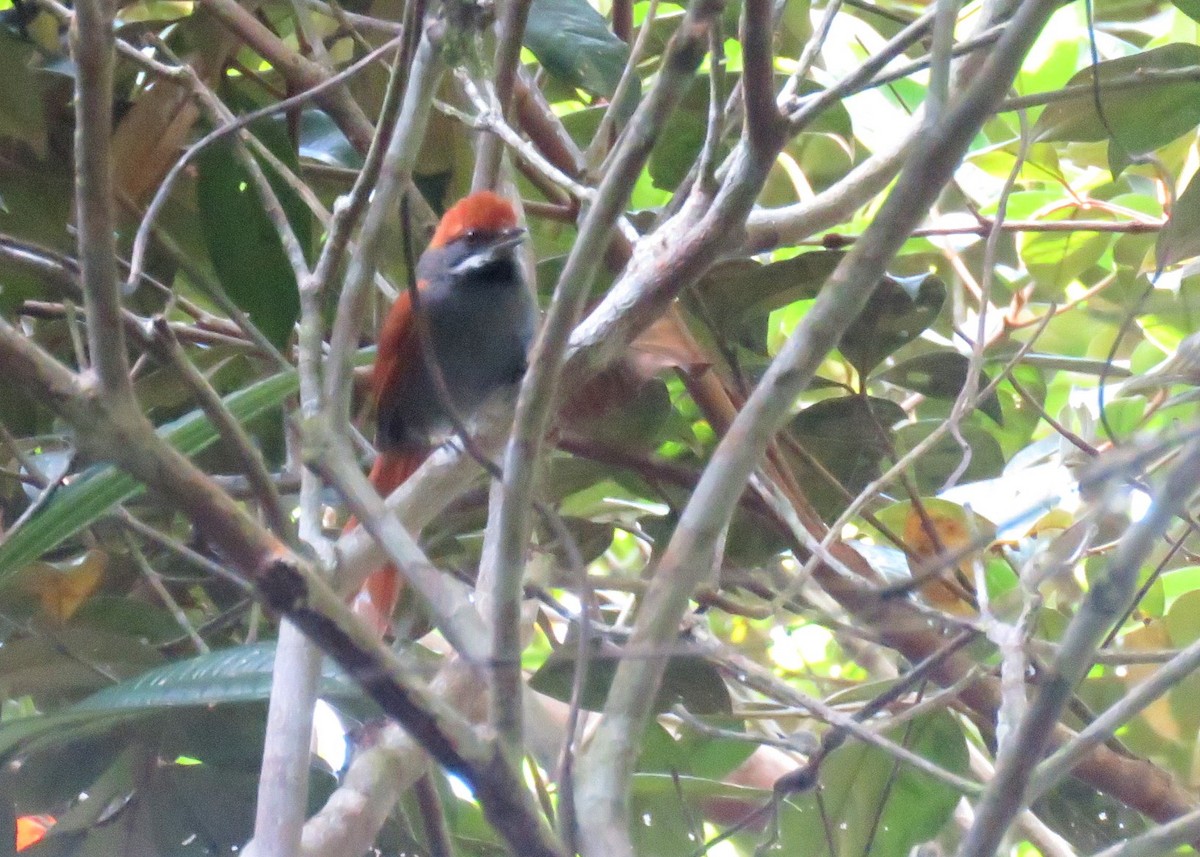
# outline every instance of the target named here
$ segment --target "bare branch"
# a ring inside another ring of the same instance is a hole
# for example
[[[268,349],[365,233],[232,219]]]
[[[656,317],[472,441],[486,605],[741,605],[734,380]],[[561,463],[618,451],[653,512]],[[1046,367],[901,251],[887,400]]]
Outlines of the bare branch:
[[[227,136],[243,129],[257,120],[288,110],[317,98],[324,92],[342,84],[346,79],[366,68],[384,54],[393,49],[403,39],[401,34],[332,77],[320,81],[304,92],[248,113],[210,132],[189,147],[173,165],[161,183],[146,210],[134,241],[127,284],[131,288],[140,278],[143,261],[152,228],[159,212],[166,202],[175,183],[195,156],[206,147]]]
[[[284,621],[281,625],[277,642],[255,814],[254,837],[241,852],[254,857],[292,857],[299,849],[303,827],[307,813],[314,711],[320,677],[321,650],[292,623]]]
[[[1135,592],[1142,564],[1172,519],[1180,513],[1197,488],[1195,475],[1200,465],[1200,442],[1193,441],[1182,451],[1145,517],[1130,526],[1107,566],[1106,573],[1095,580],[1066,631],[1059,652],[1026,715],[1022,719],[1012,739],[1013,752],[1000,755],[995,776],[976,809],[976,819],[959,849],[959,857],[983,857],[994,853],[1014,816],[1024,807],[1030,777],[1075,686],[1089,670],[1095,650],[1115,622],[1119,620]]]
[[[511,107],[516,76],[525,28],[532,0],[503,0],[496,28],[496,42],[493,77],[500,118],[506,122],[511,113]],[[495,188],[499,179],[503,149],[500,138],[492,134],[485,134],[480,140],[477,153],[472,188],[476,190]]]
[[[127,407],[134,406],[122,320],[116,260],[112,154],[113,52],[113,6],[106,0],[81,0],[70,30],[74,60],[77,68],[75,106],[76,207],[79,225],[78,240],[81,277],[88,320],[88,344],[93,368],[104,391]]]
[[[513,432],[504,459],[504,493],[494,526],[489,525],[482,576],[494,587],[490,590],[493,670],[492,695],[496,728],[514,750],[520,747],[520,612],[525,552],[531,525],[534,471],[549,421],[567,343],[599,269],[615,224],[627,202],[636,179],[667,117],[673,112],[704,55],[709,25],[721,8],[715,0],[693,0],[668,46],[657,82],[639,106],[611,156],[593,204],[584,217],[578,237],[567,260],[541,332],[536,342],[517,402]]]
[[[325,383],[328,412],[337,426],[349,425],[352,385],[352,362],[368,303],[369,285],[376,272],[386,223],[398,208],[399,197],[408,185],[420,143],[423,138],[434,92],[442,75],[441,43],[446,23],[435,21],[426,26],[411,67],[401,107],[380,167],[379,179],[373,191],[359,236],[358,251],[350,259],[338,305],[336,319],[331,336]]]
[[[771,0],[746,0],[743,8],[741,41],[742,40],[744,69],[741,81],[743,98],[745,103],[743,136],[761,156],[773,156],[782,144],[785,131],[785,122],[776,104],[772,43],[774,28]]]
[[[174,333],[163,317],[154,319],[153,328],[159,344],[158,350],[181,376],[199,405],[212,422],[222,440],[238,459],[263,508],[270,526],[280,538],[286,538],[290,528],[282,510],[281,500],[260,453],[222,402],[218,394],[204,376],[190,361]]]
[[[1112,846],[1099,853],[1094,857],[1158,857],[1172,853],[1181,846],[1195,843],[1200,836],[1200,810],[1195,810],[1172,821]]]
[[[1193,643],[1175,655],[1154,674],[1139,684],[1090,723],[1072,740],[1063,744],[1048,758],[1041,763],[1030,778],[1029,799],[1035,801],[1070,773],[1076,762],[1090,750],[1106,741],[1141,711],[1173,687],[1200,669],[1200,641]]]
[[[618,832],[626,829],[630,778],[645,721],[650,717],[651,688],[658,688],[666,660],[649,655],[667,648],[695,586],[707,577],[720,555],[723,534],[739,494],[760,456],[820,362],[862,307],[891,259],[950,178],[974,135],[1008,89],[1026,52],[1057,4],[1051,0],[1031,0],[1022,6],[989,60],[986,69],[926,137],[920,152],[909,162],[868,233],[870,240],[858,243],[825,284],[818,299],[787,342],[717,448],[681,518],[642,603],[628,647],[646,657],[622,660],[605,706],[605,715],[581,766],[580,783],[594,800],[588,814],[588,854],[628,854],[627,840]]]
[[[331,79],[328,71],[290,48],[250,12],[238,4],[236,0],[202,0],[201,5],[208,9],[232,31],[242,38],[284,76],[295,89],[315,90],[313,94],[318,103],[328,112],[355,148],[362,152],[367,150],[375,130],[363,110],[353,99],[347,87],[340,82],[333,86],[321,86]]]

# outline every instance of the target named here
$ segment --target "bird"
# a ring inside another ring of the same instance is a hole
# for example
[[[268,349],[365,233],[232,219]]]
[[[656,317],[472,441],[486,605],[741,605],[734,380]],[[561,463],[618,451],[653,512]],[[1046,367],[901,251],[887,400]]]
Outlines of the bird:
[[[1167,357],[1150,371],[1125,381],[1120,388],[1121,394],[1139,393],[1147,389],[1166,388],[1175,385],[1200,386],[1200,331],[1188,335],[1179,342],[1174,353]]]
[[[402,292],[394,303],[381,326],[370,388],[376,407],[376,458],[368,478],[375,489],[385,498],[415,472],[431,451],[453,431],[454,421],[438,392],[422,342],[429,342],[455,414],[467,419],[498,390],[516,385],[523,377],[537,318],[536,307],[516,257],[516,249],[525,237],[512,204],[492,191],[478,191],[461,199],[444,213],[428,246],[416,264],[418,307],[427,325],[428,340],[421,335],[410,292]],[[397,569],[387,565],[371,574],[353,601],[352,609],[382,636],[390,625],[391,615],[403,588]],[[352,517],[345,527],[350,530],[358,523]]]

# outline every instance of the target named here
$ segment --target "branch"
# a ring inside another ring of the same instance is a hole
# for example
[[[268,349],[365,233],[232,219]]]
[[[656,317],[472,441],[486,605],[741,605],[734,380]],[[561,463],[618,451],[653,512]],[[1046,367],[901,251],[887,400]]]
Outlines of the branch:
[[[514,768],[496,745],[478,738],[468,723],[427,688],[415,669],[377,641],[371,631],[356,620],[346,604],[313,569],[257,523],[238,504],[214,486],[198,468],[162,440],[139,412],[131,415],[117,403],[82,388],[76,376],[27,339],[4,319],[0,319],[0,370],[77,429],[77,445],[88,457],[112,462],[184,512],[240,576],[254,583],[259,600],[307,634],[352,677],[389,717],[396,719],[442,766],[463,778],[480,802],[487,819],[516,853],[538,857],[561,857],[561,851]]]
[[[353,362],[368,303],[370,283],[377,269],[387,222],[394,217],[401,195],[408,184],[425,130],[433,95],[442,74],[441,44],[446,28],[445,22],[433,21],[427,25],[414,57],[400,110],[380,168],[380,173],[363,220],[357,251],[350,258],[331,336],[325,383],[328,412],[336,426],[346,426],[350,422]]]
[[[919,124],[915,123],[906,133],[899,136],[893,147],[876,153],[848,173],[841,181],[807,201],[779,208],[755,210],[746,223],[746,240],[742,251],[751,253],[760,252],[778,247],[794,245],[814,234],[843,222],[887,187],[911,153],[922,133]]]
[[[771,0],[745,0],[742,17],[743,73],[741,81],[745,109],[743,137],[759,155],[773,157],[783,143],[786,124],[776,104],[772,42],[774,31]]]
[[[278,492],[259,451],[222,402],[219,395],[204,376],[188,358],[178,339],[164,318],[158,316],[152,324],[158,343],[157,351],[181,376],[197,402],[213,424],[221,439],[238,460],[263,509],[270,527],[281,538],[285,538],[289,530]]]
[[[298,90],[312,90],[330,79],[331,75],[325,68],[294,51],[251,13],[238,4],[237,0],[201,0],[201,4],[280,72],[292,88]],[[362,108],[354,101],[347,87],[339,84],[331,87],[317,89],[315,95],[318,104],[326,110],[354,147],[360,152],[367,151],[375,130]]]
[[[295,855],[300,849],[305,823],[311,732],[321,658],[319,650],[291,624],[283,622],[276,651],[256,813],[254,838],[247,846],[247,852],[265,855]],[[317,417],[323,404],[320,371],[324,345],[323,297],[341,264],[351,234],[368,202],[371,187],[375,185],[387,142],[377,130],[348,198],[338,199],[321,254],[311,274],[298,280],[301,310],[297,347],[302,419]],[[326,568],[334,568],[334,554],[321,529],[323,483],[318,474],[306,467],[301,468],[299,536],[324,561]],[[394,123],[402,91],[404,63],[397,58],[390,72],[377,129],[391,128]],[[384,820],[382,815],[376,824],[368,817],[365,830],[373,840]],[[304,11],[297,5],[297,17],[304,19]],[[384,811],[385,815],[394,806],[394,798]],[[358,849],[359,854],[367,849],[368,843]],[[388,43],[395,44],[404,34]]]
[[[1145,517],[1133,524],[1121,540],[1103,576],[1095,581],[1066,631],[1060,649],[1036,697],[1011,739],[1012,752],[1000,755],[995,776],[976,809],[976,817],[959,850],[960,857],[973,857],[994,854],[1013,817],[1023,808],[1030,777],[1060,717],[1061,711],[1092,663],[1093,654],[1113,624],[1121,618],[1136,589],[1141,566],[1173,518],[1181,512],[1197,489],[1195,475],[1200,465],[1200,442],[1192,442],[1184,449]]]
[[[1174,69],[1163,69],[1143,68],[1130,75],[1101,80],[1101,92],[1106,93],[1146,87],[1151,88],[1170,83],[1200,81],[1200,65]],[[1095,93],[1094,83],[1090,82],[1065,86],[1060,89],[1007,99],[999,107],[1002,112],[1021,110],[1061,101],[1093,98]]]
[[[397,36],[340,72],[291,97],[250,112],[210,132],[189,147],[173,165],[164,178],[147,208],[135,237],[131,253],[130,270],[127,284],[131,289],[138,281],[152,228],[159,212],[165,204],[176,181],[200,151],[228,135],[239,131],[258,120],[302,105],[311,100],[318,100],[324,92],[342,84],[345,80],[363,70],[385,53],[398,45],[404,36]]]
[[[641,605],[628,650],[638,656],[622,659],[605,705],[605,713],[580,769],[580,786],[593,800],[587,818],[588,854],[629,853],[623,831],[627,829],[630,779],[644,729],[651,714],[652,690],[659,687],[666,661],[655,653],[666,651],[694,588],[707,577],[718,558],[724,532],[741,491],[761,455],[822,360],[866,302],[885,267],[952,176],[978,128],[989,117],[1015,77],[1021,61],[1055,7],[1055,0],[1030,0],[1022,6],[982,72],[960,100],[924,138],[922,148],[909,162],[864,240],[855,246],[827,281],[815,303],[781,351],[718,446],[684,512]]]
[[[614,152],[561,275],[518,398],[512,435],[505,451],[503,493],[494,526],[489,521],[481,575],[490,585],[493,674],[492,696],[494,724],[513,749],[520,747],[521,711],[516,703],[520,698],[520,612],[525,552],[531,528],[534,470],[548,426],[566,346],[598,272],[614,226],[627,203],[637,178],[665,121],[679,103],[705,52],[708,27],[721,8],[715,0],[693,0],[668,46],[656,84],[639,105]]]
[[[1116,844],[1094,856],[1096,857],[1158,857],[1172,853],[1181,846],[1195,843],[1200,836],[1200,810],[1195,810],[1167,824],[1157,827],[1137,836]]]
[[[1103,744],[1122,726],[1175,685],[1192,675],[1200,666],[1200,640],[1175,655],[1154,674],[1139,684],[1093,720],[1070,741],[1061,746],[1035,770],[1030,779],[1029,792],[1030,802],[1034,802],[1071,772],[1078,761],[1093,748]]]
[[[645,53],[657,14],[658,0],[649,0],[637,38],[631,48],[630,53],[621,75],[591,141],[582,157],[582,162],[590,167],[599,165],[603,155],[607,151],[614,126],[618,118],[618,112],[628,101],[633,85],[640,83],[637,70]],[[614,17],[617,12],[617,4],[614,4]]]
[[[525,28],[532,0],[504,0],[496,27],[496,42],[493,77],[500,118],[505,122],[510,115],[515,82]],[[493,134],[484,134],[481,139],[477,153],[472,188],[477,190],[494,188],[498,182],[503,149],[500,138]]]
[[[88,321],[87,328],[90,361],[104,392],[131,407],[133,396],[122,321],[116,257],[112,154],[112,120],[114,51],[112,5],[105,0],[80,0],[70,29],[73,58],[77,69],[75,99],[75,139],[76,198],[80,268]]]
[[[479,613],[471,603],[469,587],[455,578],[440,571],[428,560],[403,524],[387,510],[382,500],[363,474],[352,454],[338,434],[324,427],[319,420],[312,420],[307,428],[305,456],[310,467],[316,470],[345,497],[347,504],[362,526],[383,548],[382,560],[386,559],[400,570],[429,608],[435,624],[455,649],[473,664],[485,663],[487,658],[486,631]],[[362,581],[353,581],[343,574],[338,581],[341,591],[355,591]]]
[[[724,183],[714,200],[698,184],[677,213],[652,234],[640,241],[626,271],[574,333],[567,373],[576,380],[588,377],[621,357],[628,343],[663,313],[683,288],[697,280],[739,238],[751,209],[775,161],[775,153],[756,151],[743,140],[722,166]],[[791,118],[792,130],[798,130],[865,76],[870,75],[922,34],[933,13],[928,13],[888,42],[884,49],[843,81],[803,105]],[[870,199],[890,181],[903,155],[903,145],[886,157],[867,161],[850,175],[860,177]],[[813,219],[847,210],[847,201],[857,199],[853,190],[845,192],[842,183],[814,201]],[[848,207],[847,216],[865,200]],[[830,227],[841,220],[826,221]]]
[[[307,811],[310,773],[314,706],[318,691],[322,659],[320,649],[291,622],[282,622],[277,641],[256,805],[254,837],[241,852],[246,857],[291,857],[298,851]]]

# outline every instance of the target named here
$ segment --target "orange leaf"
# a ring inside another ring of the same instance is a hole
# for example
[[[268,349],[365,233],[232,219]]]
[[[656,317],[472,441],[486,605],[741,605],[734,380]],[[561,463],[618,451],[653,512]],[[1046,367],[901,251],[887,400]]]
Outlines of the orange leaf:
[[[16,851],[21,851],[34,845],[43,839],[49,829],[57,821],[51,816],[40,815],[36,816],[22,816],[16,819],[16,830],[15,847]]]
[[[666,369],[679,369],[690,373],[709,366],[713,363],[705,354],[676,312],[672,311],[656,320],[631,343],[629,359],[642,378],[651,378]]]
[[[102,550],[92,549],[67,563],[36,562],[26,569],[26,586],[39,597],[43,612],[52,619],[61,624],[69,620],[90,595],[94,593],[102,581],[108,561],[108,554]]]
[[[932,576],[928,570],[936,567],[940,557],[957,554],[976,540],[993,540],[996,533],[995,525],[976,514],[969,519],[967,510],[953,502],[932,498],[921,500],[922,514],[912,502],[905,501],[880,512],[878,518],[901,537],[910,554],[909,567],[913,574],[921,576],[924,582],[917,588],[925,600],[939,609],[958,615],[968,615],[974,611],[967,602],[973,594],[974,573],[971,556],[962,556],[957,563],[958,576],[954,566],[944,568]]]

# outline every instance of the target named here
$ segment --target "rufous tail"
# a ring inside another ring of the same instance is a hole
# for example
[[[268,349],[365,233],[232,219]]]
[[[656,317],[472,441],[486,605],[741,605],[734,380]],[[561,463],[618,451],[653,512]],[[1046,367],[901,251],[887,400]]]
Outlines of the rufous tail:
[[[389,564],[371,573],[353,600],[351,609],[382,637],[389,629],[392,615],[403,589],[403,580],[395,567]],[[419,468],[427,455],[423,452],[382,453],[378,456],[369,475],[369,480],[381,496],[385,497],[398,487]],[[358,525],[357,518],[351,517],[345,526],[344,532]]]

